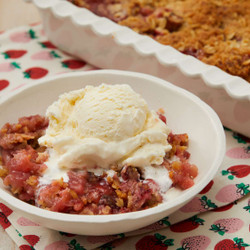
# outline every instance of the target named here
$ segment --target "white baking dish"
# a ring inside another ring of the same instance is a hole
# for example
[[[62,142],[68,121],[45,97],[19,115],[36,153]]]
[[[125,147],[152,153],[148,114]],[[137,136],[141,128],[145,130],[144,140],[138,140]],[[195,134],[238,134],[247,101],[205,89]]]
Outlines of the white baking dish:
[[[45,31],[49,39],[57,46],[61,49],[86,61],[100,68],[119,69],[141,72],[157,76],[171,82],[192,92],[198,96],[212,107],[218,114],[224,125],[247,136],[250,136],[250,84],[240,77],[233,76],[228,74],[216,67],[205,64],[193,57],[185,55],[181,53],[169,46],[162,45],[148,37],[140,35],[128,28],[119,25],[105,18],[97,16],[86,9],[78,7],[64,0],[31,0],[39,10],[41,14]]]

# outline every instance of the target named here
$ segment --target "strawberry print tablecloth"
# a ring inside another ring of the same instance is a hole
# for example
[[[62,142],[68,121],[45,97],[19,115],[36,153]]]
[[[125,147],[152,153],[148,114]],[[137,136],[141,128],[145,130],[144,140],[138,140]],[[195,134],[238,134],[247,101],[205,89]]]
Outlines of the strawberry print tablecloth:
[[[173,214],[153,224],[135,231],[123,234],[103,236],[80,236],[52,230],[41,226],[9,208],[0,199],[0,224],[21,250],[35,249],[54,250],[58,249],[63,250],[69,249],[73,250],[94,249],[136,249],[140,250],[151,249],[176,249],[180,250],[213,249],[246,249],[250,244],[250,139],[229,130],[225,129],[227,144],[226,154],[223,162],[215,178],[191,201]],[[30,85],[36,80],[57,74],[61,74],[72,71],[79,71],[94,70],[94,67],[58,50],[52,43],[47,40],[41,25],[35,25],[14,29],[0,34],[0,97],[7,95],[26,85]],[[0,241],[0,248],[8,250],[8,246],[2,246]]]

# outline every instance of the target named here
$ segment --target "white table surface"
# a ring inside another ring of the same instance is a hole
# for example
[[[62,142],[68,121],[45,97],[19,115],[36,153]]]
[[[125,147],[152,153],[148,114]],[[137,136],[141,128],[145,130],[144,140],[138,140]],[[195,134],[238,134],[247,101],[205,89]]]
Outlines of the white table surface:
[[[0,31],[3,30],[7,30],[16,27],[33,23],[39,22],[40,20],[39,14],[35,7],[31,4],[25,3],[24,0],[0,0]],[[16,245],[11,239],[1,226],[0,227],[0,250],[17,250],[19,249]]]

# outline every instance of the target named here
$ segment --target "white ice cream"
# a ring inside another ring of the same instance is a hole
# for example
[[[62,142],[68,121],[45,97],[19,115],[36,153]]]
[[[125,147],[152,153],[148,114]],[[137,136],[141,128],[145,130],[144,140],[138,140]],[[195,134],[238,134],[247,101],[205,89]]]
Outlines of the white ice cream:
[[[170,150],[171,146],[167,143],[167,138],[170,131],[154,111],[150,111],[147,104],[143,98],[132,90],[130,86],[126,85],[112,85],[102,84],[98,87],[90,86],[61,95],[58,100],[48,107],[46,115],[49,119],[49,126],[44,136],[39,139],[39,144],[47,147],[50,153],[50,157],[47,163],[48,169],[45,174],[44,180],[59,178],[63,176],[66,181],[65,173],[70,169],[87,169],[93,172],[96,166],[100,169],[108,169],[113,165],[123,166],[127,164],[131,166],[141,167],[161,165],[166,152]]]
[[[162,194],[163,200],[167,200],[168,197],[166,195],[167,191],[171,188],[172,184],[172,180],[170,179],[168,170],[163,166],[158,166],[156,167],[152,166],[148,166],[143,168],[143,175],[144,179],[151,179],[153,180],[159,185],[160,189],[160,193]]]

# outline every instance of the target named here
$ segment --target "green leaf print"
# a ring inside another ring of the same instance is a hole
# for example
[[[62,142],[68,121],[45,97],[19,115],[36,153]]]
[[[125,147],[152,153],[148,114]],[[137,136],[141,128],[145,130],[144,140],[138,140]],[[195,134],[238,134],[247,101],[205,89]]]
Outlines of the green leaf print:
[[[246,243],[242,243],[241,246],[245,247],[250,246],[250,245]]]
[[[70,248],[68,249],[77,250],[87,250],[77,242],[76,239],[74,239],[70,241],[69,246]]]
[[[174,239],[166,239],[163,243],[164,245],[169,246],[174,246]]]
[[[202,204],[205,209],[213,208],[217,208],[217,205],[214,203],[209,199],[205,196],[202,196],[200,200],[201,200]]]
[[[226,174],[229,180],[233,180],[234,178],[234,177],[231,173],[230,175],[231,172],[226,170],[222,170],[221,172],[222,176],[226,176]]]
[[[21,68],[19,64],[15,62],[12,62],[11,65],[15,68],[21,69],[19,68]]]
[[[223,236],[225,233],[225,232],[229,231],[225,228],[226,227],[220,226],[220,224],[212,224],[210,229],[208,230],[214,231],[214,232],[219,234],[219,235]]]
[[[16,231],[19,237],[22,237],[22,235],[16,228]]]
[[[8,59],[9,57],[10,56],[6,53],[0,53],[5,57],[3,58]]]
[[[248,202],[248,205],[243,207],[243,209],[244,209],[250,213],[250,199]]]
[[[228,131],[232,131],[232,130],[224,126],[223,127],[225,131]]]
[[[250,192],[249,187],[250,187],[248,183],[247,185],[243,183],[239,183],[241,184],[236,184],[237,189],[238,187],[237,193],[240,193],[241,195],[245,195],[249,193]]]
[[[235,132],[233,134],[233,138],[237,140],[238,143],[241,143],[246,144],[247,142],[242,136]]]
[[[170,226],[172,224],[168,221],[169,217],[165,217],[159,221],[159,224],[163,224],[167,226]]]
[[[52,57],[56,58],[60,58],[62,57],[55,52],[56,51],[51,51],[50,53]]]
[[[167,237],[158,233],[157,233],[153,235],[157,238],[155,239],[162,240],[167,239],[165,238]]]
[[[250,206],[249,205],[244,207],[242,208],[244,209],[250,213]]]
[[[221,172],[223,176],[230,174],[228,173],[230,172],[226,170],[222,170]]]
[[[33,39],[37,38],[35,32],[35,30],[34,32],[31,28],[28,32],[29,35],[31,39]]]
[[[123,233],[118,234],[116,235],[120,237],[120,238],[124,238],[125,236],[125,234]]]
[[[115,247],[112,246],[112,242],[109,242],[105,244],[98,248],[98,249],[103,250],[111,250]]]
[[[207,201],[207,197],[206,196],[202,196],[201,199],[202,200]]]
[[[236,238],[233,238],[234,241],[238,249],[241,249],[241,247],[245,247],[250,246],[249,244],[245,243],[244,242],[242,238],[234,237]]]
[[[199,219],[196,215],[192,217],[191,216],[190,220],[200,225],[204,225],[205,220],[204,220],[200,218]]]

